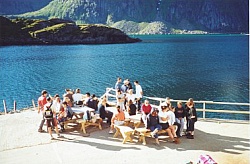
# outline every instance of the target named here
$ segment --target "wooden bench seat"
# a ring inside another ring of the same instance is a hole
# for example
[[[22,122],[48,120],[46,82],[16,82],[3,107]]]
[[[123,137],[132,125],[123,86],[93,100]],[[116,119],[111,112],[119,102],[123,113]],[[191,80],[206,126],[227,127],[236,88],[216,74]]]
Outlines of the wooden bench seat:
[[[68,129],[68,123],[77,123],[75,122],[79,119],[77,118],[73,118],[75,119],[69,119],[64,122],[64,128],[67,129]]]
[[[115,125],[116,132],[113,137],[118,137],[116,136],[121,135],[123,138],[123,142],[122,142],[123,144],[127,142],[128,141],[132,142],[132,140],[131,135],[134,131],[135,130],[130,127],[121,125],[122,126]]]
[[[87,121],[89,120],[78,119],[76,122],[80,124],[81,124],[81,128],[80,131],[81,129],[83,133],[86,134],[86,128],[89,126],[95,126],[99,128],[101,131],[102,129],[101,122],[101,118],[97,119],[96,118],[96,122],[92,122],[92,120]]]
[[[145,137],[153,137],[151,135],[151,131],[147,130],[149,129],[143,128],[135,128],[135,132],[138,132],[139,138],[139,142],[142,142],[143,145],[146,145],[146,141]],[[160,130],[159,129],[158,134],[167,134],[167,130]]]

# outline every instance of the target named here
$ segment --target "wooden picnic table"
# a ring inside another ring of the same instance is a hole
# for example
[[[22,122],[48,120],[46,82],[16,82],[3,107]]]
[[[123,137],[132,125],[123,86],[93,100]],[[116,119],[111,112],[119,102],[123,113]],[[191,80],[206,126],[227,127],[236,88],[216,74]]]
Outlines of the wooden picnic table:
[[[89,126],[97,126],[101,131],[102,129],[101,122],[101,118],[97,115],[95,115],[95,118],[91,120],[86,120],[82,118],[83,115],[87,113],[87,111],[91,112],[95,112],[95,109],[90,108],[86,106],[81,106],[83,107],[72,107],[72,109],[75,114],[80,116],[80,118],[78,119],[72,119],[73,122],[77,122],[77,123],[81,124],[81,128],[80,131],[82,131],[85,135],[86,133],[86,128]],[[68,123],[66,120],[65,127],[67,127],[67,124],[71,122],[69,119]]]

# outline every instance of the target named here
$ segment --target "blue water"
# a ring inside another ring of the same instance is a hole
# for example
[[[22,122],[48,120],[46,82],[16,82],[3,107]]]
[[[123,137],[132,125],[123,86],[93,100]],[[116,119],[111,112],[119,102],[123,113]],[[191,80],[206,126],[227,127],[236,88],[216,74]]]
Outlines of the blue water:
[[[41,90],[46,89],[52,95],[57,94],[63,95],[65,87],[74,89],[79,87],[83,92],[90,92],[100,96],[105,92],[105,88],[114,86],[117,77],[128,78],[132,81],[139,80],[146,96],[151,96],[164,97],[168,96],[174,99],[181,99],[185,100],[191,97],[197,100],[202,100],[249,103],[249,43],[248,36],[244,35],[154,35],[152,36],[138,36],[144,41],[140,43],[127,44],[91,45],[29,46],[14,46],[0,47],[0,100],[6,100],[8,109],[13,109],[13,101],[16,100],[18,109],[31,106],[31,100],[39,97]],[[0,110],[3,111],[3,106],[0,101]]]

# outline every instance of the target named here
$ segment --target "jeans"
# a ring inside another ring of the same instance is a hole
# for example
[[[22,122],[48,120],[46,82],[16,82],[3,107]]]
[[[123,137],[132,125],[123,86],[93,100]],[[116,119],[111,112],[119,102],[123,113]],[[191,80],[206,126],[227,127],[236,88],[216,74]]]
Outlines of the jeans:
[[[162,129],[162,126],[158,124],[157,124],[153,126],[150,126],[150,130],[153,132],[156,128],[158,131]],[[158,138],[158,134],[157,132],[154,136],[154,138]]]
[[[43,126],[45,122],[44,113],[42,113],[42,118],[39,128],[39,130],[42,130]]]
[[[179,121],[179,118],[176,118],[176,121],[179,125],[180,123],[180,126],[176,125],[178,126],[177,132],[176,132],[178,136],[182,136],[182,134],[184,127],[184,118],[181,118]]]
[[[194,127],[195,121],[194,119],[188,119],[187,122],[187,131],[194,131]]]

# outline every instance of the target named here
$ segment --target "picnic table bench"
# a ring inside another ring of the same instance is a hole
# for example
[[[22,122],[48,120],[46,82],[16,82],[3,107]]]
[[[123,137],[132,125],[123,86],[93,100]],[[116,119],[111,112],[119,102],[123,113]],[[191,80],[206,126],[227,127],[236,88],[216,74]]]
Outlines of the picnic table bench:
[[[123,125],[119,125],[118,127],[118,125],[114,125],[114,127],[116,130],[116,131],[113,137],[115,138],[116,137],[120,135],[123,137],[123,142],[122,142],[123,144],[127,142],[128,141],[132,142],[132,140],[131,136],[134,131],[135,130],[131,128],[131,127]]]

